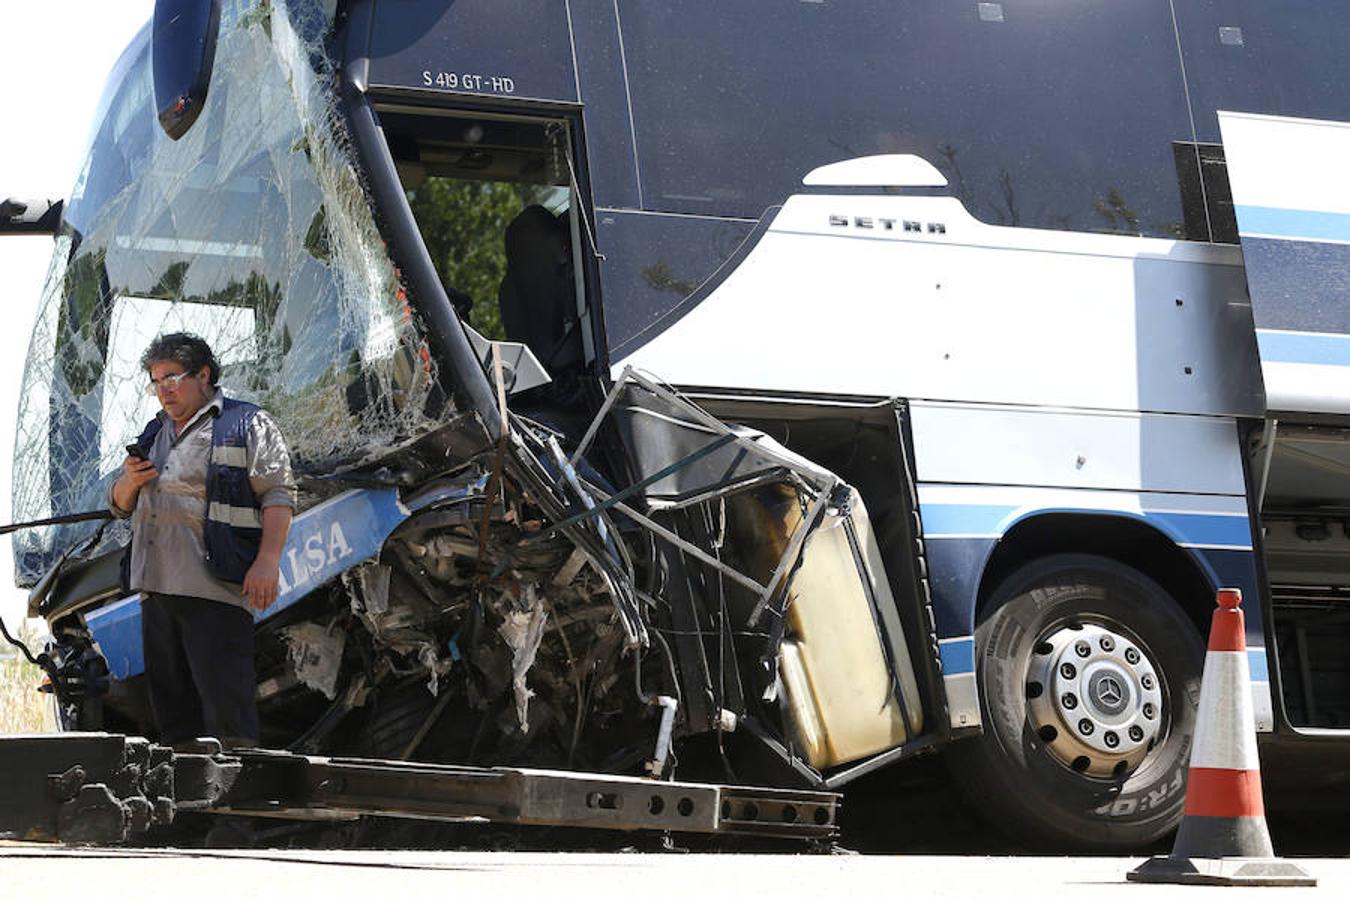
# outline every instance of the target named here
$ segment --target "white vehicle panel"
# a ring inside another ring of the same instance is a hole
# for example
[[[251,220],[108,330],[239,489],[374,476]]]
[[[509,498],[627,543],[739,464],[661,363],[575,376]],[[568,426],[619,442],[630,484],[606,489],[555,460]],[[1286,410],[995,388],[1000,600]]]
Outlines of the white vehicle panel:
[[[1053,511],[1119,515],[1151,523],[1179,545],[1251,551],[1248,504],[1245,496],[1109,491],[1079,489],[922,483],[918,488],[925,540],[945,540],[1002,537],[1009,528],[1026,517]]]
[[[920,481],[1193,493],[1244,494],[1244,482],[1236,424],[1231,419],[1155,414],[1083,412],[916,402],[911,404],[916,468]]]
[[[670,328],[613,365],[616,376],[626,363],[657,373],[679,385],[770,391],[960,400],[1045,406],[1260,416],[1261,388],[1239,254],[1235,248],[1160,240],[988,226],[971,218],[957,200],[941,197],[793,196],[737,269]]]
[[[850,159],[818,167],[805,176],[802,184],[810,186],[898,186],[945,187],[949,182],[933,165],[920,157],[909,154],[886,154]]]
[[[1231,182],[1241,187],[1235,190],[1235,201],[1250,206],[1309,211],[1350,212],[1350,178],[1329,178],[1325,168],[1308,162],[1320,157],[1343,160],[1350,154],[1350,123],[1220,111],[1218,115],[1225,146],[1225,159]]]

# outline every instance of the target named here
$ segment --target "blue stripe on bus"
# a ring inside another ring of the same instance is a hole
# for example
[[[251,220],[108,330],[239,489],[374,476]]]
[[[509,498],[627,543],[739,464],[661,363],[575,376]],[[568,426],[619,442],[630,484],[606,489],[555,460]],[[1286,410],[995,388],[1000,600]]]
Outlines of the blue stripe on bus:
[[[410,514],[393,489],[359,489],[340,494],[297,515],[290,526],[282,560],[277,601],[264,612],[253,614],[260,621],[277,615],[341,573],[378,554],[389,534]],[[112,678],[125,681],[144,672],[144,656],[141,634],[140,594],[89,612],[84,619],[108,664]]]
[[[946,535],[999,535],[1004,531],[1004,522],[1018,510],[1017,506],[971,504],[921,504],[921,512],[925,536]]]
[[[1176,537],[1180,544],[1245,548],[1251,546],[1251,533],[1248,519],[1244,516],[1231,516],[1166,512],[1145,512],[1145,519],[1158,525],[1166,532]]]
[[[1235,208],[1240,234],[1310,240],[1350,241],[1350,214],[1257,206],[1237,205]]]
[[[1258,331],[1257,338],[1261,361],[1325,365],[1350,366],[1350,335],[1337,335]]]
[[[1254,647],[1247,650],[1251,682],[1266,682],[1270,680],[1266,653],[1264,647]]]
[[[974,651],[974,640],[972,636],[960,639],[940,642],[939,650],[944,676],[972,673],[975,671]]]
[[[973,636],[941,642],[939,648],[944,677],[970,673],[975,671]],[[1252,682],[1269,682],[1269,671],[1265,647],[1254,647],[1247,650],[1250,678]]]
[[[1142,518],[1158,527],[1180,544],[1248,549],[1251,545],[1250,528],[1246,516],[1172,512],[1145,512],[1141,515],[1123,510],[1080,508],[1060,509],[1056,508],[1036,509],[999,505],[969,504],[920,504],[925,538],[949,536],[997,536],[1002,534],[1013,517],[1022,509],[1031,514],[1062,512],[1126,516],[1132,518]]]

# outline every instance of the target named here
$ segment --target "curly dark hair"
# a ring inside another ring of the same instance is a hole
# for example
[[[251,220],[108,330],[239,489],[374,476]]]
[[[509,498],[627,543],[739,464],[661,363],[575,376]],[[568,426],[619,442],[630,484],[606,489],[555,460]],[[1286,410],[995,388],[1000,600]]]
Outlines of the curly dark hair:
[[[209,367],[210,385],[217,385],[220,373],[220,366],[211,348],[204,339],[194,334],[181,332],[162,335],[153,340],[141,358],[141,366],[148,373],[154,363],[170,361],[180,363],[188,373],[195,373],[205,366]]]

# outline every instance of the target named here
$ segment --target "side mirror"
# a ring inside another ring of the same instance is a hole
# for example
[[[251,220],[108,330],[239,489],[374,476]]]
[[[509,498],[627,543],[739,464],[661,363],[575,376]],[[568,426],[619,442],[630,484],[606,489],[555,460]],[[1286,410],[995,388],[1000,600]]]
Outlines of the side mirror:
[[[40,200],[36,201],[24,200],[0,195],[0,235],[32,235],[37,234],[56,235],[59,230],[64,201]]]
[[[220,0],[156,0],[153,14],[151,55],[154,87],[154,100],[161,126],[170,139],[177,140],[188,131],[200,115],[205,103],[215,56],[220,18]]]

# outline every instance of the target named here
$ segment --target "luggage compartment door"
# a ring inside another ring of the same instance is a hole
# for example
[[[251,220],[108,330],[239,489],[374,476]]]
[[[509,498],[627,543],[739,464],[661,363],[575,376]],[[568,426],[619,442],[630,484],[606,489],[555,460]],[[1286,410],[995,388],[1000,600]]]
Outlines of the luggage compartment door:
[[[1220,111],[1219,117],[1250,296],[1269,413],[1350,413],[1350,244],[1350,182],[1343,175],[1344,160],[1350,155],[1350,123],[1288,118]]]

